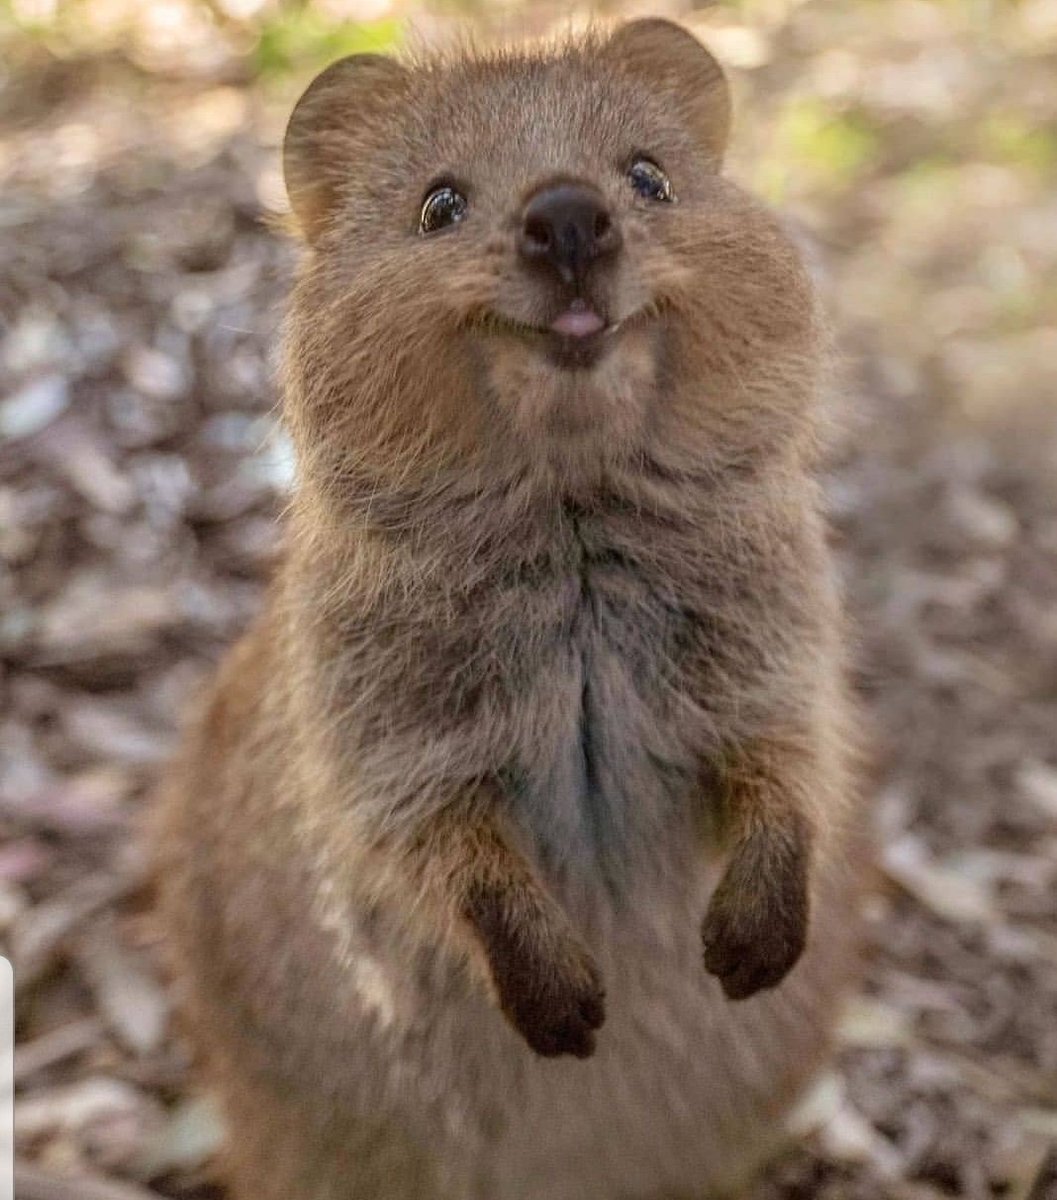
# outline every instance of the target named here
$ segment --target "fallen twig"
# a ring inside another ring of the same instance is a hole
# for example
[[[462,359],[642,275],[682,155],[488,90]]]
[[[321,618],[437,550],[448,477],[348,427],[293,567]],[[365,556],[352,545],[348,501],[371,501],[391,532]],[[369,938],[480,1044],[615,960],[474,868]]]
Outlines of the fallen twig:
[[[69,886],[66,890],[28,912],[16,925],[12,934],[12,944],[16,991],[20,994],[35,984],[49,970],[64,940],[84,922],[102,909],[135,891],[142,881],[130,874],[99,873],[84,878]]]
[[[94,1046],[102,1036],[103,1026],[101,1021],[92,1016],[66,1024],[32,1041],[16,1047],[14,1058],[14,1080],[16,1084],[22,1083],[41,1071]]]

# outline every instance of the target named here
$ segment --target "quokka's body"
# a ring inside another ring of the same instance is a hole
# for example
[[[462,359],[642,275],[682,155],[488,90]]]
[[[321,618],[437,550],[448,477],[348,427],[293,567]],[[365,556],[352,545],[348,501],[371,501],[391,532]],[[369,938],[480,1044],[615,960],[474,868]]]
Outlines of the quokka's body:
[[[288,186],[307,250],[288,325],[284,403],[300,461],[286,554],[262,618],[229,658],[165,788],[156,841],[163,905],[192,1027],[230,1120],[230,1175],[237,1200],[686,1200],[735,1187],[779,1139],[781,1114],[819,1060],[852,957],[856,884],[848,868],[850,711],[842,680],[841,626],[814,483],[822,343],[808,280],[779,226],[719,172],[728,116],[723,78],[706,52],[678,28],[652,20],[554,52],[447,60],[406,68],[382,59],[351,59],[325,73],[298,105],[284,147]]]

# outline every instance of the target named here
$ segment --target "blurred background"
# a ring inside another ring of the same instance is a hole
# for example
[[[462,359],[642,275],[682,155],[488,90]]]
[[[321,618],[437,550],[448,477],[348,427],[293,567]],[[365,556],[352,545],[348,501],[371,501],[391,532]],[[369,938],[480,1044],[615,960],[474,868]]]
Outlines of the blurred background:
[[[482,36],[533,36],[645,11],[630,4],[529,4],[521,0],[0,0],[0,945],[18,971],[17,1134],[19,1200],[220,1199],[211,1164],[219,1130],[210,1105],[193,1091],[143,902],[134,831],[187,699],[255,610],[276,550],[275,518],[291,476],[289,450],[275,427],[274,346],[295,252],[269,220],[285,209],[277,152],[286,113],[314,71],[342,53],[441,42],[470,27]],[[753,1193],[763,1199],[1051,1200],[1057,1193],[1057,525],[1057,0],[747,0],[701,8],[675,2],[648,9],[685,20],[731,69],[739,105],[731,169],[798,225],[826,295],[843,354],[837,401],[848,422],[828,483],[857,635],[857,674],[878,741],[871,783],[882,844],[863,991],[842,1021],[835,1060],[792,1121],[800,1140]]]

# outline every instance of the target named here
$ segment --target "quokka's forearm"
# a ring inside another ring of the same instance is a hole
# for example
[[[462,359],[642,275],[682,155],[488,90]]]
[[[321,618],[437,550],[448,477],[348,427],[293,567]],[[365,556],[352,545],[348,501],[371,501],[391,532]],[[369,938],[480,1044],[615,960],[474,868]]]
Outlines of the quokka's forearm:
[[[817,834],[815,813],[818,793],[827,787],[814,738],[807,732],[761,738],[731,754],[721,773],[721,823],[729,856],[725,871],[712,897],[703,928],[706,967],[719,978],[729,999],[742,999],[779,983],[796,963],[805,947],[810,917],[810,870]]]
[[[400,856],[426,906],[442,910],[483,966],[496,1003],[534,1051],[546,1056],[565,1054],[586,1057],[594,1051],[594,1034],[604,1018],[603,991],[597,969],[562,909],[525,858],[511,846],[500,825],[498,787],[489,784],[476,787],[462,800],[434,814],[418,830]]]

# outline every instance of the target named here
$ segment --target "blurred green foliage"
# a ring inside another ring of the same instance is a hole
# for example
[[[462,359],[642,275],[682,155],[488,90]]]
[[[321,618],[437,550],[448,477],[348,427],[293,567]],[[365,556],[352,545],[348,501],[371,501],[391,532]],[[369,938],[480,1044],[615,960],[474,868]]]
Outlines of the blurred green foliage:
[[[305,7],[279,10],[261,25],[251,59],[256,73],[267,76],[308,68],[317,68],[337,58],[356,53],[384,53],[394,49],[400,44],[403,23],[390,17],[366,23],[337,23],[310,6]]]
[[[989,114],[982,123],[980,134],[980,152],[982,157],[1047,173],[1057,166],[1057,129],[1050,125],[1032,122],[1024,115],[1008,111]]]
[[[338,57],[354,53],[392,51],[400,42],[404,23],[399,17],[385,16],[372,19],[342,19],[307,0],[268,0],[252,12],[221,0],[182,0],[170,10],[182,35],[190,23],[197,23],[199,41],[212,39],[242,61],[251,76],[271,77],[313,70]],[[143,19],[151,15],[151,4],[135,0],[114,4],[104,0],[0,0],[0,51],[34,47],[62,58],[120,51],[135,59]]]
[[[803,97],[789,102],[779,114],[772,136],[771,153],[755,170],[753,184],[772,203],[783,203],[787,199],[791,180],[795,178],[802,187],[820,186],[833,193],[851,186],[877,161],[883,149],[883,138],[866,114],[855,109],[841,110],[814,98]]]

